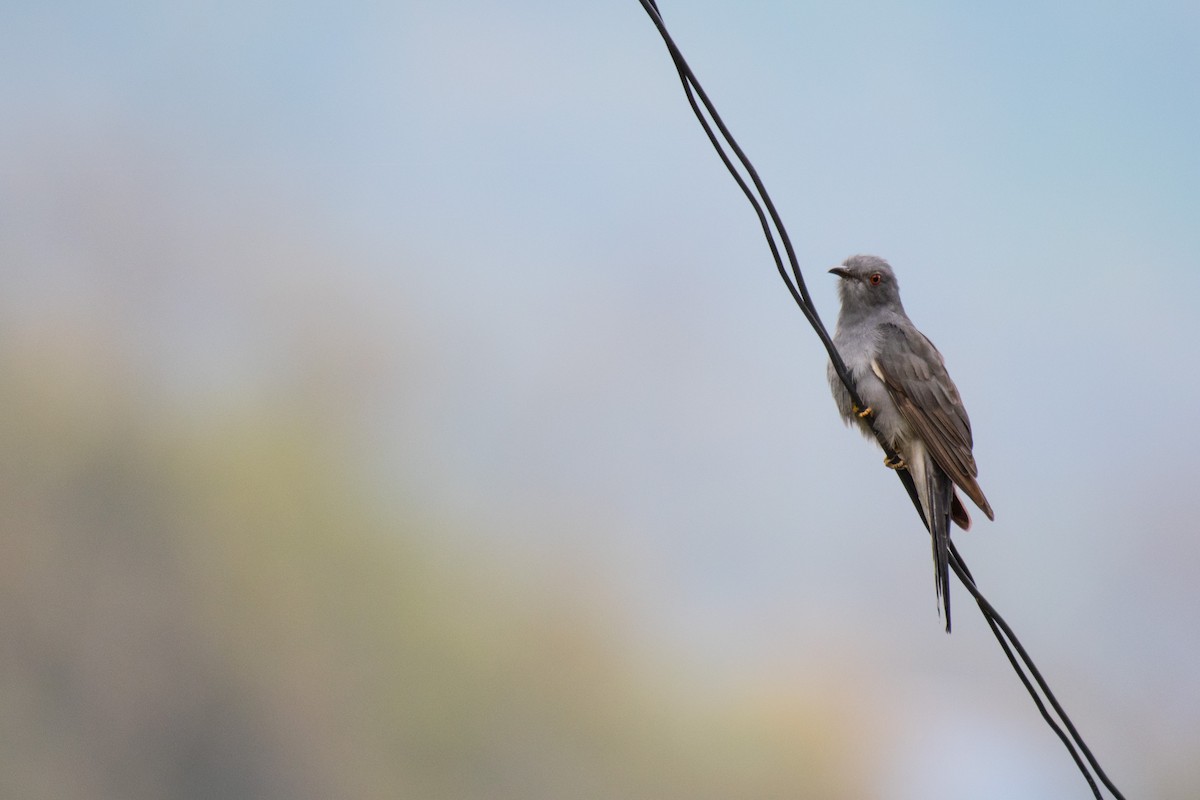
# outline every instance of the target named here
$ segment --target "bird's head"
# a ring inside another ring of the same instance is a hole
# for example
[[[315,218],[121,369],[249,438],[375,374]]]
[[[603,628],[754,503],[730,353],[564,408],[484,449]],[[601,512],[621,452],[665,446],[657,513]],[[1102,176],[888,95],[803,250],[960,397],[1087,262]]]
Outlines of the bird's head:
[[[899,290],[893,270],[887,261],[876,256],[868,255],[855,255],[845,260],[842,265],[829,270],[831,274],[837,275],[840,279],[838,289],[843,310],[867,309],[874,307],[887,307],[900,308]]]

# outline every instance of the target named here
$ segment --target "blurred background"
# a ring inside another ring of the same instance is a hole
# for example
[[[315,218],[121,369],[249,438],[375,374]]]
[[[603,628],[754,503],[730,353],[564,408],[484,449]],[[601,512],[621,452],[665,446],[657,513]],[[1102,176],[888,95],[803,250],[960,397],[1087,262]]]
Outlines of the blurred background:
[[[956,585],[954,635],[941,632],[926,534],[875,447],[841,425],[827,390],[823,352],[777,277],[753,216],[691,117],[663,46],[637,3],[14,2],[0,12],[0,792],[11,798],[1057,798],[1090,796],[1064,749],[1042,722],[965,593]],[[675,37],[774,195],[827,324],[837,315],[831,266],[859,251],[891,259],[911,317],[939,345],[971,411],[982,483],[998,515],[956,538],[983,589],[1018,632],[1108,772],[1129,797],[1194,798],[1200,781],[1200,619],[1197,466],[1200,258],[1200,7],[1191,1],[1090,4],[663,3]]]

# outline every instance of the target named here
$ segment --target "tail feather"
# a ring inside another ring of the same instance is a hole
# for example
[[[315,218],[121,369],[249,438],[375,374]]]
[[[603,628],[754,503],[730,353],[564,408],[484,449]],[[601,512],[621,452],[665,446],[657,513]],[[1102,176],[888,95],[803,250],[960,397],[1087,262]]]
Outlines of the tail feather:
[[[971,520],[968,512],[956,492],[953,495],[951,510],[951,518],[954,523],[963,530],[969,530],[971,525]]]
[[[925,471],[927,486],[926,495],[928,499],[927,518],[932,541],[932,547],[935,566],[935,588],[945,619],[945,629],[948,634],[951,630],[951,605],[949,579],[949,560],[950,526],[955,497],[954,486],[949,477],[935,464],[930,463]]]

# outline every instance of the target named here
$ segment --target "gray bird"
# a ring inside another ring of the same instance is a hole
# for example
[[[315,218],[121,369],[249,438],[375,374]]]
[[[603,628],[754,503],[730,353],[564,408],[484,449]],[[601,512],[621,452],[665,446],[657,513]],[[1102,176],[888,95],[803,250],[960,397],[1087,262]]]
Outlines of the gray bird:
[[[839,277],[840,310],[834,342],[867,408],[854,407],[847,391],[830,363],[828,374],[835,401],[846,424],[857,424],[866,436],[875,439],[867,420],[868,416],[900,459],[884,462],[889,468],[909,470],[933,541],[936,592],[944,610],[947,633],[951,628],[948,566],[950,521],[967,530],[971,520],[955,489],[956,485],[992,520],[994,514],[976,479],[978,472],[972,452],[973,441],[969,418],[937,348],[910,322],[901,303],[897,282],[889,263],[875,256],[857,254],[829,272]]]

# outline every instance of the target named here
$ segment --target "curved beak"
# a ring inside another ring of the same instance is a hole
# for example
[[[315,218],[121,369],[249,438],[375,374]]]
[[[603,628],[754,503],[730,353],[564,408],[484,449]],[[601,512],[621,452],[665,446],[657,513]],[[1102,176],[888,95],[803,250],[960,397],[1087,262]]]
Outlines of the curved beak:
[[[848,279],[853,275],[849,270],[842,266],[838,266],[827,271],[831,274],[833,274],[843,279]]]

